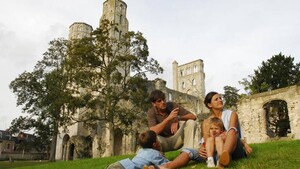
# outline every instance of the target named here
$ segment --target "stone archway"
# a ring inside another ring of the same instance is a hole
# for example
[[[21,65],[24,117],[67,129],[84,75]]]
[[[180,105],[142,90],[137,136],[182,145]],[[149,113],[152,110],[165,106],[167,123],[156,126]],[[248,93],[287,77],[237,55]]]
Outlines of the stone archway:
[[[114,132],[114,155],[121,155],[122,153],[122,146],[123,134],[121,129],[119,128],[117,128]]]
[[[282,130],[282,136],[288,136],[296,139],[300,139],[300,86],[295,85],[288,87],[270,91],[249,96],[245,97],[239,101],[238,106],[238,114],[244,136],[246,140],[250,143],[257,143],[264,142],[268,140],[273,137],[270,129],[274,132],[273,134],[276,135],[276,126],[273,131],[268,123],[271,112],[276,112],[277,120],[279,120],[278,125],[283,121],[283,125],[288,124],[284,121],[289,121],[289,126],[282,127],[277,127],[277,130]],[[275,107],[273,103],[279,102],[284,106]],[[272,107],[273,110],[269,109]],[[284,111],[285,113],[279,112]]]
[[[279,137],[286,137],[288,133],[290,133],[289,113],[288,111],[287,102],[283,100],[273,100],[264,104],[264,106],[263,106],[266,113],[266,128],[267,134],[270,138]]]
[[[67,161],[65,160],[69,159],[67,158],[68,150],[67,152],[68,148],[68,143],[70,139],[70,137],[67,133],[63,138],[62,143],[62,147],[61,160]]]

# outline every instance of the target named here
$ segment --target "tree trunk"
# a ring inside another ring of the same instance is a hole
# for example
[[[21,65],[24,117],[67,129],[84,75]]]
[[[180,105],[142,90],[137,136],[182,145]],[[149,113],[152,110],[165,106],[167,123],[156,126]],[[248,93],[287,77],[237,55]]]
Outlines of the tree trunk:
[[[111,152],[110,156],[114,156],[115,155],[115,151],[114,138],[115,140],[114,135],[114,125],[111,123],[109,123],[109,134],[108,132],[109,136],[109,142],[110,146],[107,147],[111,150],[108,150]]]
[[[109,157],[114,156],[114,131],[112,123],[108,122],[106,123],[105,124],[105,132],[101,133],[103,140],[105,143],[104,152],[102,156],[103,157]]]
[[[55,162],[56,146],[58,131],[58,125],[55,121],[54,124],[54,129],[52,137],[51,146],[49,160],[51,162]]]

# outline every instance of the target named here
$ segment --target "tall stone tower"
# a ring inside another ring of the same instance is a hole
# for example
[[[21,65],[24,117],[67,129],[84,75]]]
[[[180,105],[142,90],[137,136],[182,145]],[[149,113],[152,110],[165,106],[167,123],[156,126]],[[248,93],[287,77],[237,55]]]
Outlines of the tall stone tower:
[[[120,0],[106,0],[103,4],[103,10],[102,17],[101,17],[99,25],[100,25],[102,20],[106,19],[110,21],[111,23],[116,24],[115,27],[115,29],[111,29],[112,33],[111,31],[110,35],[117,39],[120,39],[122,36],[123,35],[128,32],[128,21],[126,15],[127,8],[127,4],[124,1]]]
[[[97,127],[101,129],[103,134],[98,139],[95,135],[95,131],[90,131],[86,125],[82,122],[72,124],[68,128],[68,132],[61,129],[57,139],[56,154],[56,159],[61,160],[70,160],[80,158],[80,155],[78,155],[77,151],[82,151],[87,149],[91,152],[93,157],[106,156],[110,154],[110,150],[106,148],[110,146],[109,144],[109,129],[105,128]],[[114,39],[120,40],[123,35],[128,32],[128,21],[126,17],[127,4],[121,0],[105,0],[103,3],[103,13],[100,22],[104,19],[106,19],[113,23],[114,27],[110,33],[111,38],[116,38]],[[82,38],[90,36],[90,34],[93,30],[92,26],[83,22],[76,22],[69,26],[69,40]],[[121,144],[129,144],[130,142],[134,143],[129,135],[129,137],[119,136],[115,138],[115,143],[118,150],[114,150],[117,155],[124,154],[129,152],[133,153],[130,146],[124,146]],[[94,140],[101,139],[108,144],[104,147],[100,147]],[[91,147],[86,147],[92,144],[94,145]],[[117,134],[123,132],[116,132]],[[127,139],[131,140],[126,142]],[[80,110],[77,111],[80,112]]]
[[[178,91],[198,97],[203,98],[205,97],[205,75],[203,67],[204,67],[203,61],[200,59],[181,65],[178,65],[177,61],[172,62],[173,70],[173,89]]]
[[[120,0],[106,0],[103,4],[103,11],[102,15],[100,19],[99,26],[101,26],[101,22],[106,19],[107,20],[114,25],[114,28],[111,28],[110,31],[110,38],[118,40],[121,40],[122,36],[126,33],[128,32],[128,21],[126,15],[127,8],[127,4],[124,1]],[[126,68],[118,67],[118,70],[122,75],[129,74],[129,72],[125,73]],[[125,49],[121,47],[122,48],[117,49],[117,47],[115,47],[116,52],[122,53],[125,52]]]

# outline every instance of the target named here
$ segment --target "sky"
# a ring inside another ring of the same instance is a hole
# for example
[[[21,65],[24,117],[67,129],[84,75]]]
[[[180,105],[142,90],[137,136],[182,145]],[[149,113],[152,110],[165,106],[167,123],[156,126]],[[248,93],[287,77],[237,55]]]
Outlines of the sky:
[[[206,92],[215,91],[222,93],[224,86],[228,85],[243,91],[243,87],[238,82],[252,74],[261,64],[280,52],[285,55],[294,57],[297,64],[300,60],[300,0],[294,0],[185,0],[125,0],[127,7],[127,18],[129,22],[129,30],[142,32],[148,42],[150,57],[156,59],[165,70],[163,74],[148,76],[150,80],[161,78],[167,81],[167,87],[172,88],[172,62],[176,60],[179,65],[199,59],[203,59],[204,67]],[[16,106],[16,97],[9,88],[9,83],[25,71],[32,71],[37,61],[41,60],[48,47],[48,43],[55,38],[68,38],[69,26],[75,22],[85,22],[94,28],[98,27],[100,18],[102,14],[102,5],[105,0],[0,0],[0,80],[0,130],[6,130],[14,118],[23,115],[21,108]]]

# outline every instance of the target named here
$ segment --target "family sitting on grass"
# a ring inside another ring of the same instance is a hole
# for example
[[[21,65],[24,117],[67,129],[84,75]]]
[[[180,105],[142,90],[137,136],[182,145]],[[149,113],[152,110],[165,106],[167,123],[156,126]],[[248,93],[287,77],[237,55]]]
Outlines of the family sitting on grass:
[[[215,92],[211,92],[206,95],[204,102],[211,112],[211,116],[203,121],[201,128],[202,137],[200,148],[195,148],[194,140],[196,125],[196,117],[194,114],[173,102],[166,102],[164,93],[159,90],[155,90],[150,94],[149,98],[153,106],[148,110],[147,115],[149,130],[140,134],[138,140],[138,142],[141,147],[136,156],[130,160],[129,158],[113,163],[106,168],[111,169],[148,169],[167,168],[169,169],[185,167],[191,160],[198,162],[206,162],[209,168],[214,167],[223,168],[229,166],[231,160],[236,160],[245,157],[252,152],[252,149],[243,139],[237,114],[230,110],[224,110],[221,95]],[[181,149],[181,152],[175,159],[171,161],[165,158],[164,152],[176,150]]]

